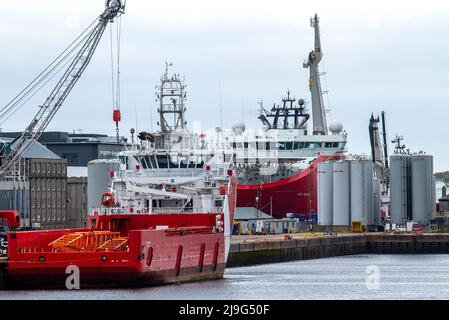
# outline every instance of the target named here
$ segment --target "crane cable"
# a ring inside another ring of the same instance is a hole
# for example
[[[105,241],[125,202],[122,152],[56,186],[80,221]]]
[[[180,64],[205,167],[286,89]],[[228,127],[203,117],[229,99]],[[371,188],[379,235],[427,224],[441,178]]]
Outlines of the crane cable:
[[[121,99],[120,80],[120,73],[121,73],[120,69],[120,65],[121,41],[121,16],[119,16],[117,22],[117,85],[116,98],[117,106],[120,107],[121,103]]]
[[[111,24],[110,27],[110,38],[111,72],[112,101],[112,105],[114,117],[113,118],[115,122],[116,126],[116,131],[117,143],[120,143],[119,131],[120,111],[121,98],[120,87],[120,60],[121,38],[121,17],[119,16],[117,20],[116,37],[115,42],[115,48],[114,45],[113,29]],[[114,55],[114,48],[116,51],[116,60],[115,62]]]
[[[113,108],[114,108],[116,104],[115,97],[115,85],[114,66],[114,58],[113,39],[113,35],[112,26],[111,24],[109,25],[110,29],[110,54],[111,74],[111,79],[112,99],[112,104]]]

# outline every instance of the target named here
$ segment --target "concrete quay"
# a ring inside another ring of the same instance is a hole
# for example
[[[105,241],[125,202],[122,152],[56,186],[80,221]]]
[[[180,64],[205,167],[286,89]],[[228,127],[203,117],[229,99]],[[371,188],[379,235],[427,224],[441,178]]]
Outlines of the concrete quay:
[[[336,256],[360,254],[449,254],[449,234],[400,234],[366,233],[361,234],[353,233],[345,233],[330,235],[325,235],[321,233],[309,234],[269,235],[253,236],[234,236],[232,242],[228,259],[227,267],[239,267],[259,264],[283,262],[297,260],[315,259]]]

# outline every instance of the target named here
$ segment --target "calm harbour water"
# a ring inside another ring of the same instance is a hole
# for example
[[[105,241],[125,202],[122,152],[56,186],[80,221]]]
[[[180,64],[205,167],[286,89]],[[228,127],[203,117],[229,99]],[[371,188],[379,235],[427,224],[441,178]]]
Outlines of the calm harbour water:
[[[257,299],[415,299],[449,299],[449,255],[355,255],[339,257],[227,269],[224,279],[211,281],[137,289],[91,290],[13,291],[0,291],[0,299],[84,299],[88,300],[115,299],[153,299],[240,299],[244,300]],[[378,289],[367,289],[367,268],[374,268],[368,266],[377,266],[380,273]]]

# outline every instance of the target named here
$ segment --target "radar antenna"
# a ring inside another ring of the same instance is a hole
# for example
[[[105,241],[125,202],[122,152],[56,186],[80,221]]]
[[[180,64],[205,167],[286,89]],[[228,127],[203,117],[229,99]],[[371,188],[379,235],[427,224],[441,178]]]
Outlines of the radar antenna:
[[[403,136],[396,135],[395,137],[396,138],[391,141],[394,145],[395,143],[395,148],[394,153],[397,154],[409,154],[409,149],[406,150],[405,148],[406,148],[405,144],[402,144],[403,139],[404,140]]]

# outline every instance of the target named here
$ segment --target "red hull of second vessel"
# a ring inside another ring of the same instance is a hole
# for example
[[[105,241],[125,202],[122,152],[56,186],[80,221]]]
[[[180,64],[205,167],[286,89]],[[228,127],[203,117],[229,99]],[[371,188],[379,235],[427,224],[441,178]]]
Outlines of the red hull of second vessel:
[[[320,156],[305,170],[293,176],[274,182],[257,185],[237,185],[237,207],[252,207],[272,216],[279,219],[286,217],[287,213],[303,215],[305,219],[311,215],[317,215],[317,167],[320,162],[332,159],[338,159],[341,157],[334,157]]]

